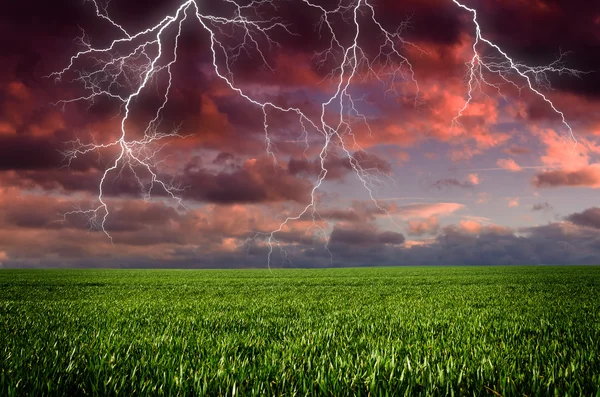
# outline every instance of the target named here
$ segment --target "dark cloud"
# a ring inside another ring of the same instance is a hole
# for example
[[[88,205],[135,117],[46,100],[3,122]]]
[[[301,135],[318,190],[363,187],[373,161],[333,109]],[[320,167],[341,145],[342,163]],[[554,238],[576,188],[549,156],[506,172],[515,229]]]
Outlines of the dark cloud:
[[[203,166],[199,159],[194,159],[186,164],[182,173],[169,178],[163,177],[167,181],[172,180],[174,186],[179,186],[183,189],[180,195],[185,199],[204,202],[225,203],[253,203],[283,201],[289,200],[305,203],[309,197],[311,182],[303,178],[292,175],[284,168],[274,165],[271,158],[252,159],[239,164],[230,156],[220,156],[230,161],[220,170],[210,169]],[[88,192],[95,195],[98,190],[99,183],[104,173],[96,168],[74,167],[55,168],[62,162],[55,163],[39,158],[36,163],[28,161],[22,170],[0,173],[0,180],[3,186],[11,186],[29,190],[41,189],[48,192],[54,191],[62,193]],[[103,192],[106,197],[137,197],[141,195],[140,184],[129,169],[125,168],[121,174],[111,174],[105,181]],[[139,167],[136,171],[146,190],[150,185],[150,176]],[[153,195],[159,197],[167,194],[159,185],[154,185]],[[38,163],[41,167],[53,167],[53,169],[30,169]]]
[[[441,179],[434,182],[431,186],[436,188],[440,190],[444,188],[451,188],[455,187],[460,188],[472,188],[476,185],[469,181],[461,181],[455,178],[447,178],[445,179]]]
[[[352,154],[353,157],[361,168],[366,171],[376,172],[385,174],[389,174],[392,172],[392,168],[390,162],[375,155],[364,151],[358,151]]]
[[[511,147],[504,149],[504,152],[508,154],[515,155],[523,155],[531,153],[531,151],[529,148],[518,146],[511,146]]]
[[[597,264],[600,256],[600,231],[589,229],[588,230],[566,223],[554,223],[548,225],[530,228],[518,231],[494,227],[485,227],[476,235],[456,226],[445,227],[435,241],[422,245],[416,245],[409,247],[388,246],[371,249],[359,249],[349,244],[341,246],[332,245],[330,248],[334,256],[334,264],[346,266],[375,265],[493,265],[540,265]]]
[[[358,245],[390,244],[395,245],[403,244],[405,240],[404,236],[400,233],[390,231],[380,232],[375,232],[370,227],[364,226],[360,229],[351,228],[353,229],[336,226],[333,230],[330,237],[330,244],[335,245],[343,244]]]
[[[230,163],[234,160],[235,157],[230,153],[224,152],[220,152],[217,156],[213,161],[213,164],[222,165],[226,165]]]
[[[263,158],[248,160],[242,165],[231,170],[220,172],[214,172],[198,166],[192,160],[185,168],[183,176],[179,179],[181,185],[187,187],[183,195],[187,199],[220,203],[250,203],[284,201],[308,202],[310,193],[310,182],[302,178],[298,178],[273,163],[272,158]]]
[[[377,237],[379,242],[384,244],[388,244],[399,245],[404,243],[405,242],[405,238],[403,234],[397,232],[389,231],[384,231],[386,232],[381,232]]]
[[[3,47],[1,77],[7,81],[16,80],[25,84],[37,96],[41,93],[46,104],[59,98],[69,98],[80,92],[66,79],[58,85],[43,76],[64,66],[73,52],[80,48],[74,39],[80,35],[80,27],[84,27],[93,44],[101,45],[116,37],[118,31],[107,22],[97,17],[92,3],[59,1],[48,3],[32,1],[12,2],[4,9],[0,25],[4,33],[0,36],[12,38]],[[257,153],[265,148],[262,138],[262,112],[242,104],[229,95],[213,95],[219,88],[203,68],[210,56],[206,50],[207,38],[198,38],[198,27],[189,25],[185,30],[181,43],[180,59],[173,81],[174,86],[170,103],[164,110],[162,128],[171,129],[181,124],[182,134],[195,136],[194,145],[236,153]],[[594,32],[599,7],[579,1],[571,3],[541,2],[547,6],[502,1],[492,4],[470,4],[477,7],[490,35],[518,54],[554,54],[558,48],[575,49],[574,58],[580,60],[600,54]],[[316,11],[302,2],[281,2],[277,11],[266,5],[263,11],[267,17],[276,11],[297,35],[277,34],[285,51],[265,54],[277,68],[275,74],[261,67],[259,57],[245,58],[243,53],[237,66],[241,81],[284,86],[292,83],[313,88],[327,70],[318,71],[314,63],[303,64],[303,56],[310,60],[314,53],[329,43],[325,34],[320,35],[314,26]],[[384,26],[393,30],[403,21],[410,20],[410,26],[406,31],[407,37],[449,51],[460,42],[461,34],[473,31],[467,14],[450,1],[435,0],[402,2],[387,0],[375,3],[375,8]],[[107,9],[114,18],[128,28],[134,30],[158,20],[163,13],[172,11],[175,5],[170,1],[153,0],[145,3],[137,1],[111,1]],[[119,109],[105,98],[100,98],[90,107],[84,103],[71,107],[85,116],[86,122],[101,121],[116,115]],[[141,125],[151,117],[162,97],[143,95],[136,102],[136,109],[131,116],[132,123]],[[225,2],[202,3],[203,11],[223,15],[231,14],[233,7]],[[594,91],[596,74],[586,76],[581,86],[566,87],[576,91],[582,89],[587,93]],[[449,59],[437,59],[436,71],[441,75],[449,70]],[[504,16],[510,16],[521,21],[508,28]],[[365,25],[365,37],[374,36],[375,26]],[[39,142],[31,140],[31,152],[40,153]],[[40,162],[48,156],[44,155],[30,156],[33,162]],[[278,126],[280,116],[273,115],[270,124]],[[464,59],[455,64],[463,74]],[[570,20],[584,21],[581,24],[569,24]],[[562,25],[565,31],[548,28]],[[301,79],[295,82],[285,82],[289,78]],[[370,168],[369,161],[364,158],[364,166]],[[6,97],[1,97],[0,102],[6,102]],[[276,98],[283,103],[286,98]],[[25,149],[29,142],[22,142]],[[364,15],[365,23],[370,15]]]
[[[533,180],[533,185],[538,187],[578,186],[587,187],[594,187],[600,185],[600,168],[596,166],[588,166],[577,170],[554,170],[541,173],[535,176]]]
[[[566,217],[566,219],[573,223],[577,225],[590,227],[600,229],[600,208],[592,207],[580,213],[574,213]]]
[[[310,160],[303,158],[299,159],[295,158],[291,158],[288,163],[288,172],[292,175],[310,176],[313,177],[318,176],[322,171],[321,163],[320,159]],[[324,163],[324,164],[328,171],[327,175],[329,179],[339,179],[351,171],[351,166],[349,162],[333,156],[328,156]]]
[[[244,103],[210,71],[209,39],[195,23],[184,26],[169,105],[164,108],[159,131],[171,131],[178,126],[187,139],[174,141],[165,152],[178,160],[173,183],[186,188],[181,195],[196,204],[211,203],[223,217],[209,226],[208,215],[184,213],[162,204],[138,202],[140,187],[130,170],[108,177],[103,193],[113,206],[105,227],[118,235],[115,248],[95,233],[81,233],[90,226],[85,217],[69,217],[61,224],[59,215],[76,207],[93,208],[103,167],[115,158],[112,150],[76,159],[68,170],[61,154],[78,133],[86,143],[94,136],[104,143],[120,134],[119,105],[107,98],[67,106],[63,114],[49,102],[81,95],[81,87],[71,82],[72,74],[59,83],[42,77],[65,66],[72,54],[83,47],[77,41],[83,27],[91,44],[101,46],[118,36],[118,30],[96,16],[92,2],[62,0],[47,2],[29,0],[6,2],[0,18],[0,212],[0,257],[6,266],[170,266],[175,267],[264,266],[268,247],[258,243],[238,250],[235,245],[250,230],[263,230],[266,226],[255,207],[268,206],[270,219],[284,207],[307,204],[312,184],[322,168],[314,151],[302,158],[304,146],[295,144],[303,131],[295,113],[265,110],[279,164],[264,155],[264,121],[262,109]],[[600,256],[600,210],[593,208],[568,216],[566,222],[519,230],[483,227],[475,233],[457,225],[441,228],[434,215],[447,214],[463,207],[452,203],[422,204],[394,208],[399,215],[410,218],[407,235],[432,238],[428,241],[407,241],[402,233],[381,230],[373,225],[381,211],[372,205],[354,202],[348,207],[322,208],[321,219],[335,224],[329,246],[335,265],[450,265],[595,263]],[[484,35],[498,43],[514,58],[535,65],[551,62],[560,49],[573,52],[564,60],[569,67],[592,71],[600,64],[599,3],[585,0],[563,1],[556,0],[479,2],[464,0],[477,9]],[[294,34],[273,32],[282,47],[263,53],[275,71],[264,67],[262,58],[242,52],[231,68],[243,87],[283,107],[299,107],[312,115],[321,112],[317,103],[328,82],[320,83],[330,64],[319,69],[313,54],[329,46],[328,32],[315,29],[318,13],[300,1],[281,1],[278,11],[263,3],[263,16],[280,15]],[[431,55],[411,56],[419,80],[440,90],[427,104],[433,112],[456,112],[450,96],[465,70],[463,51],[474,31],[469,13],[446,0],[372,1],[382,25],[393,31],[409,19],[405,37],[429,51]],[[373,122],[375,140],[364,146],[415,143],[415,130],[428,137],[450,141],[447,120],[429,113],[407,114],[414,109],[414,101],[367,98],[383,115]],[[557,98],[571,120],[593,127],[600,93],[600,73],[591,73],[580,79],[550,76]],[[179,4],[163,0],[112,0],[107,9],[117,21],[134,32],[157,21]],[[295,266],[328,266],[331,260],[320,239],[297,230],[284,231],[277,239],[294,254]],[[546,171],[536,175],[532,183],[538,187],[571,186],[600,187],[600,171],[594,165],[579,169]],[[151,89],[138,97],[128,120],[128,138],[139,137],[163,99]],[[482,148],[498,145],[486,114],[466,115],[460,121]],[[328,179],[341,181],[352,171],[352,164],[340,151],[327,154]],[[360,166],[371,173],[391,174],[390,162],[363,150],[352,153]],[[381,42],[368,13],[360,15],[364,23],[360,43],[371,56]],[[534,101],[526,109],[528,120],[545,120],[558,117],[543,101]],[[197,2],[203,11],[229,17],[234,10],[226,1]],[[474,183],[449,177],[432,183],[438,189],[472,188]],[[339,38],[346,43],[353,37],[352,20],[336,19],[334,26],[345,29]],[[513,145],[504,151],[512,155],[529,154],[528,149]],[[202,163],[197,156],[200,147],[217,156]],[[33,197],[23,198],[5,193],[15,187]],[[390,129],[384,118],[401,119],[401,127]],[[551,210],[547,202],[534,205],[532,211]],[[370,90],[369,82],[360,82],[356,91]],[[154,88],[164,90],[166,80],[161,77]],[[235,31],[225,33],[232,33],[231,41],[240,39],[240,31]],[[153,193],[160,199],[166,193],[157,188]],[[136,169],[147,184],[150,176]],[[114,89],[131,92],[131,87],[122,86]],[[324,2],[325,7],[335,7],[337,3]],[[156,167],[160,175],[168,170]],[[78,68],[91,66],[82,61]],[[363,144],[360,131],[355,137]]]
[[[35,137],[23,135],[14,135],[4,136],[0,135],[0,171],[11,170],[25,170],[50,169],[59,167],[63,161],[63,157],[59,151],[61,147],[60,142],[52,137]]]
[[[365,221],[364,214],[361,213],[352,208],[344,210],[334,210],[320,211],[321,216],[327,219],[339,221],[352,222],[358,222]]]
[[[254,203],[284,201],[308,202],[311,185],[310,181],[290,174],[287,170],[273,164],[272,159],[264,158],[249,160],[240,165],[229,165],[221,170],[208,169],[196,160],[190,161],[184,168],[183,173],[170,177],[163,177],[167,181],[173,180],[173,185],[182,189],[180,196],[188,200],[218,203]],[[96,169],[82,172],[66,168],[50,170],[21,170],[0,174],[0,180],[4,186],[13,186],[28,190],[39,189],[63,193],[86,192],[96,194],[103,172]],[[124,168],[123,172],[119,174],[114,173],[105,179],[103,192],[106,197],[139,197],[142,191],[139,182],[128,168]],[[147,190],[150,186],[151,177],[147,172],[139,168],[135,171]],[[158,197],[168,194],[156,183],[152,194]]]
[[[355,225],[350,226],[359,229],[375,220],[377,216],[386,215],[382,208],[391,211],[395,211],[396,207],[387,203],[378,203],[379,207],[371,200],[364,201],[356,200],[351,203],[347,208],[341,208],[337,207],[331,208],[318,208],[318,214],[320,218],[330,221],[340,221],[344,223],[358,223]],[[300,219],[304,220],[312,220],[312,214],[305,214],[306,215]]]
[[[600,208],[592,208],[570,215],[568,221],[516,230],[494,226],[483,227],[476,233],[460,226],[452,225],[444,227],[436,238],[419,245],[408,244],[401,232],[382,231],[371,223],[352,225],[335,225],[326,248],[326,241],[306,235],[302,230],[285,232],[276,236],[278,247],[285,250],[285,255],[278,248],[272,257],[271,266],[320,267],[325,266],[462,265],[477,265],[596,264],[600,253]],[[138,202],[119,207],[110,227],[117,238],[113,247],[108,249],[110,242],[98,241],[93,234],[81,234],[80,227],[73,224],[53,228],[46,218],[47,208],[31,211],[37,214],[28,217],[17,205],[10,207],[8,216],[0,217],[0,236],[4,242],[4,267],[49,266],[193,267],[264,267],[269,247],[256,241],[233,249],[223,249],[225,232],[224,225],[208,221],[199,214],[183,214],[163,204]],[[38,197],[38,207],[46,207],[43,197]],[[56,202],[49,206],[57,210],[62,204]],[[203,254],[199,255],[196,247],[200,244]],[[43,239],[39,239],[39,230],[44,230]],[[39,214],[45,219],[35,219]]]
[[[416,246],[404,252],[403,258],[400,262],[404,264],[457,265],[520,265],[553,264],[557,265],[576,264],[598,264],[597,259],[600,252],[600,246],[595,245],[600,238],[600,233],[590,233],[578,228],[573,228],[566,224],[556,223],[550,225],[529,228],[518,232],[507,229],[484,228],[476,235],[463,230],[458,227],[446,227],[433,245]]]
[[[358,151],[352,154],[352,160],[347,157],[338,157],[334,155],[328,155],[324,163],[327,173],[327,179],[341,179],[348,173],[353,171],[354,167],[359,168],[371,174],[381,173],[386,175],[391,173],[392,169],[390,162],[375,155],[362,151]],[[311,161],[305,158],[298,159],[296,158],[291,158],[288,163],[288,170],[291,175],[318,176],[322,171],[321,160],[318,158]]]
[[[464,2],[478,10],[480,24],[485,30],[484,36],[492,39],[514,58],[532,65],[547,64],[555,60],[561,50],[572,53],[565,58],[566,66],[584,71],[596,71],[600,61],[600,41],[597,35],[600,12],[600,3],[586,0],[563,1],[557,0],[545,0],[534,2],[519,2],[507,0],[483,3],[471,0]],[[549,76],[555,89],[597,97],[600,93],[600,73],[594,72],[580,79],[561,76]]]
[[[399,21],[409,21],[409,26],[406,32],[408,38],[415,41],[435,43],[439,45],[453,45],[458,43],[462,32],[464,28],[464,23],[461,19],[461,12],[452,2],[448,2],[436,0],[413,0],[405,1],[385,0],[377,3],[376,8],[379,17],[383,24],[389,29],[393,31],[397,29]]]
[[[138,231],[144,229],[167,228],[170,221],[179,222],[183,221],[182,217],[187,215],[180,213],[174,208],[164,205],[141,202],[125,202],[117,209],[111,217],[107,219],[106,228],[111,231]]]
[[[537,203],[532,206],[532,211],[552,211],[553,209],[553,208],[548,202],[545,202],[541,203]]]
[[[12,171],[0,174],[0,180],[4,186],[18,187],[25,190],[36,190],[41,189],[49,193],[52,192],[64,193],[85,192],[97,193],[99,185],[103,172],[96,169],[85,172],[76,172],[75,170],[66,167],[62,168],[43,170],[24,170]],[[107,196],[126,195],[131,196],[136,196],[140,194],[140,187],[129,170],[127,170],[121,175],[115,175],[107,179],[106,188],[105,192]]]

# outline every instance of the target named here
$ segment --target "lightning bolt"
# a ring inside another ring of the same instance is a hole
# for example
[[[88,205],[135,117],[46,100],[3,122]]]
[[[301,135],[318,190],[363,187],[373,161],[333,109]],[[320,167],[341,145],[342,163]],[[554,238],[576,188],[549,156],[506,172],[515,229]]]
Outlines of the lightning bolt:
[[[567,54],[561,52],[559,58],[548,65],[536,66],[531,66],[515,61],[496,44],[484,37],[477,16],[477,11],[462,4],[457,0],[452,0],[457,6],[471,13],[473,23],[475,27],[475,39],[472,46],[473,56],[467,64],[468,68],[468,97],[463,106],[453,120],[452,125],[456,124],[472,101],[474,92],[481,89],[484,85],[496,90],[501,97],[506,98],[502,93],[500,84],[489,82],[485,77],[485,72],[498,76],[503,82],[515,87],[520,93],[526,88],[547,103],[550,107],[560,118],[562,123],[568,132],[569,137],[577,144],[577,140],[574,133],[563,112],[556,108],[555,104],[541,91],[551,89],[548,73],[563,74],[579,77],[586,72],[573,69],[564,66],[564,58]],[[482,56],[478,48],[481,44],[499,53],[500,58],[486,57]],[[514,75],[518,76],[525,82],[521,85],[510,78]]]
[[[273,37],[277,34],[295,34],[286,23],[277,17],[265,17],[264,9],[279,10],[275,0],[253,0],[243,5],[235,0],[223,0],[233,11],[230,18],[202,13],[198,0],[187,0],[155,25],[133,34],[109,16],[107,4],[101,5],[98,0],[89,0],[93,5],[97,16],[112,25],[122,36],[105,47],[93,47],[84,33],[79,39],[84,49],[72,56],[66,67],[48,76],[60,80],[71,72],[74,81],[83,85],[85,95],[55,103],[63,106],[80,101],[93,102],[103,95],[121,103],[121,118],[119,138],[107,143],[85,143],[78,139],[68,142],[70,149],[64,152],[67,165],[80,156],[106,149],[114,149],[118,153],[103,173],[98,186],[98,206],[89,210],[77,209],[63,215],[81,214],[88,217],[91,226],[103,232],[112,242],[112,237],[105,226],[110,213],[104,191],[110,175],[121,176],[124,170],[129,170],[137,182],[145,200],[149,200],[154,190],[161,189],[178,204],[185,207],[181,194],[184,188],[166,180],[159,174],[160,152],[169,141],[180,136],[178,129],[166,132],[161,131],[162,114],[168,102],[172,86],[172,67],[177,62],[178,46],[184,23],[194,21],[209,39],[213,73],[233,92],[263,113],[265,152],[278,164],[269,127],[268,111],[292,114],[296,116],[302,128],[301,138],[309,149],[309,129],[317,132],[324,143],[319,151],[319,172],[311,191],[311,201],[295,214],[287,215],[278,228],[269,232],[253,232],[243,244],[260,237],[265,238],[269,248],[267,263],[269,267],[275,246],[279,247],[285,260],[291,260],[276,237],[291,223],[307,216],[312,217],[312,224],[326,236],[327,232],[319,223],[317,194],[328,174],[326,161],[333,149],[338,149],[346,159],[380,213],[384,214],[400,229],[388,207],[376,199],[376,190],[390,177],[376,168],[364,168],[356,153],[362,150],[353,132],[355,123],[362,123],[372,134],[368,116],[360,110],[359,103],[365,99],[353,96],[352,88],[369,76],[385,86],[385,94],[396,94],[396,81],[408,81],[416,87],[415,106],[420,105],[419,87],[413,67],[405,55],[407,49],[427,53],[402,37],[409,22],[401,22],[395,31],[387,30],[378,20],[371,0],[341,0],[335,8],[328,8],[311,0],[297,0],[321,15],[317,27],[321,36],[329,38],[329,47],[315,54],[316,64],[320,69],[332,61],[334,65],[326,76],[334,88],[330,96],[320,104],[320,113],[315,118],[296,107],[287,107],[261,100],[236,83],[232,66],[243,52],[257,54],[267,69],[274,71],[263,48],[280,45]],[[468,65],[468,97],[452,123],[456,124],[473,99],[473,93],[483,85],[493,87],[502,95],[499,85],[487,81],[484,77],[485,72],[497,75],[505,82],[523,90],[513,79],[513,75],[521,76],[529,89],[544,100],[558,113],[574,140],[574,134],[565,117],[540,90],[548,85],[547,73],[565,73],[577,75],[581,72],[563,67],[562,58],[549,66],[531,67],[514,61],[499,47],[482,36],[476,11],[454,0],[455,5],[472,13],[476,32],[472,58]],[[144,129],[142,138],[137,138],[131,126],[131,113],[137,98],[162,76],[166,76],[167,82],[160,105]],[[366,22],[374,26],[381,38],[377,54],[371,54],[359,45]],[[477,48],[483,44],[495,49],[502,57],[500,61],[481,56]],[[171,29],[176,30],[171,52],[166,42]],[[241,38],[238,45],[226,44],[233,38]],[[333,21],[337,18],[345,22],[343,28]],[[345,39],[347,28],[353,33],[350,39]],[[235,29],[242,34],[237,36],[232,33]]]

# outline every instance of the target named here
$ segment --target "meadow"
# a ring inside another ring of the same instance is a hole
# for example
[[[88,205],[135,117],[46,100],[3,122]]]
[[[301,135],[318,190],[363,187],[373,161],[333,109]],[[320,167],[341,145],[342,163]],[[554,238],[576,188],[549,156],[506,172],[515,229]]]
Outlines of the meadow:
[[[0,395],[75,395],[346,396],[446,395],[493,396],[579,395],[600,396],[600,267],[416,267],[400,268],[254,270],[0,270]]]

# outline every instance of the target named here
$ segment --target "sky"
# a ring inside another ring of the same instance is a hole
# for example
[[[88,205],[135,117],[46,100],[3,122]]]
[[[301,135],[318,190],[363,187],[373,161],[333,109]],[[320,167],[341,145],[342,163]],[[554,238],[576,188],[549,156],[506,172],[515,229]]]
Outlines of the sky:
[[[599,264],[600,249],[600,3],[586,0],[411,0],[342,0],[204,1],[60,0],[49,2],[26,0],[7,4],[0,17],[0,267],[121,267],[234,268],[427,265]]]

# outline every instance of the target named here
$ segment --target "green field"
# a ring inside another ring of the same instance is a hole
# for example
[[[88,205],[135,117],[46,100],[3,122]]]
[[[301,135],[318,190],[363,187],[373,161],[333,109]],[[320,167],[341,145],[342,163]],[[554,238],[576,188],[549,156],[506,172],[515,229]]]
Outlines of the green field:
[[[433,267],[306,270],[0,270],[0,395],[132,395],[360,395],[364,396],[421,395],[585,395],[600,396],[600,267]]]

